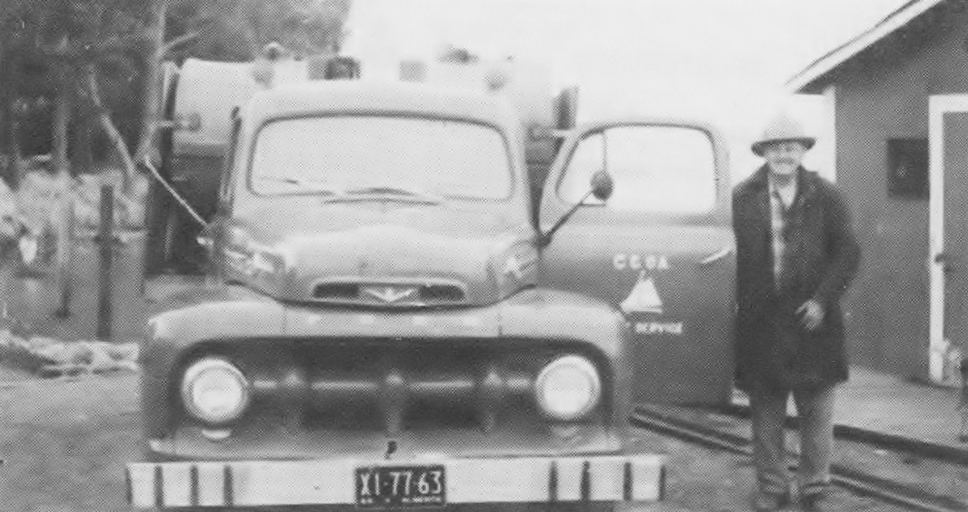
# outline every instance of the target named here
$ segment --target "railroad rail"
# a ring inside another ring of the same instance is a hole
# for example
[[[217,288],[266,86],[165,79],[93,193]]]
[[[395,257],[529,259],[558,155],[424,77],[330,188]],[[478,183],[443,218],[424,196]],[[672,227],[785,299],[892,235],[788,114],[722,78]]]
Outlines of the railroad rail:
[[[880,432],[845,424],[834,424],[834,436],[838,439],[878,446],[891,451],[902,452],[943,462],[968,467],[968,450],[958,450],[944,445],[903,436]],[[723,406],[717,407],[716,412],[736,418],[748,419],[750,415],[749,406],[730,404]],[[787,416],[785,423],[786,428],[797,428],[799,422],[796,416]]]
[[[968,512],[968,505],[951,497],[934,495],[919,489],[871,475],[836,464],[831,467],[831,479],[833,484],[857,495],[863,496],[910,509],[927,512]],[[724,432],[709,426],[661,412],[650,408],[638,406],[630,417],[631,425],[687,442],[713,449],[725,451],[745,456],[751,456],[750,439],[728,432]]]

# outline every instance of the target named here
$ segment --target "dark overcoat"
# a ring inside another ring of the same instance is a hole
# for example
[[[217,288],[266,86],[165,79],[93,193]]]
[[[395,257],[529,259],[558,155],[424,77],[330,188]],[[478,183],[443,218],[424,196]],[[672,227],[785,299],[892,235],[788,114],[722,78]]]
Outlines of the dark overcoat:
[[[797,172],[798,193],[787,215],[786,248],[787,277],[778,289],[774,279],[773,262],[769,170],[765,164],[752,176],[738,185],[733,193],[733,223],[737,247],[737,312],[735,344],[737,386],[747,391],[754,383],[780,392],[794,388],[834,384],[848,379],[848,369],[840,299],[857,271],[861,251],[852,230],[849,211],[844,197],[833,185],[816,174],[801,167]],[[821,327],[813,331],[802,328],[795,311],[809,299],[815,299],[824,307],[825,317]]]

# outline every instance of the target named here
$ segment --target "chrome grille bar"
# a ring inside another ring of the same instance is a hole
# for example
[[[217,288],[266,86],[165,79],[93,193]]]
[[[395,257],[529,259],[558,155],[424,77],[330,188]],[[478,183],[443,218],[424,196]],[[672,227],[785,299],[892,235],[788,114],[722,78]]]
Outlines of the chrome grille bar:
[[[431,404],[467,409],[476,419],[477,426],[486,432],[491,431],[496,425],[499,412],[509,396],[525,396],[530,394],[534,377],[524,372],[506,372],[493,365],[484,370],[463,374],[452,372],[417,372],[396,368],[363,376],[346,372],[319,372],[303,380],[294,378],[291,371],[286,382],[275,381],[263,377],[253,382],[253,391],[257,399],[261,398],[267,403],[276,403],[285,394],[285,407],[300,414],[332,410],[367,409],[381,418],[383,429],[389,434],[400,433],[408,416],[423,404]],[[303,404],[289,404],[296,399],[305,400]],[[303,393],[292,386],[304,386]]]

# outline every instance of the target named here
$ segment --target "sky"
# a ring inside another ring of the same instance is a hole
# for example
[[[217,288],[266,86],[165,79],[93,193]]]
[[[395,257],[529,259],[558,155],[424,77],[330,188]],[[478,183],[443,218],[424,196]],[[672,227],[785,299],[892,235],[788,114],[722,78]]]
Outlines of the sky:
[[[726,134],[731,150],[734,180],[751,172],[760,161],[747,150],[768,118],[783,108],[799,114],[810,132],[820,136],[826,119],[820,98],[793,98],[782,88],[785,82],[820,56],[877,23],[907,0],[354,0],[347,28],[349,33],[344,49],[370,67],[372,73],[395,73],[397,61],[408,58],[432,59],[446,44],[465,48],[482,56],[539,62],[550,69],[556,86],[576,85],[580,86],[579,119],[634,114],[692,117],[713,123]],[[806,164],[823,165],[824,148],[822,139]]]

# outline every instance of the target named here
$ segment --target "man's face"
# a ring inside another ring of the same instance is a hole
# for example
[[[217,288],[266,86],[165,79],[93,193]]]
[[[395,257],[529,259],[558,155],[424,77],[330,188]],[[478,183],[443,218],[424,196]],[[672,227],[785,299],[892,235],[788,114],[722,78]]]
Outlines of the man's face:
[[[773,173],[786,176],[794,173],[800,165],[807,149],[802,143],[794,141],[779,141],[765,145],[763,151],[763,155]]]

